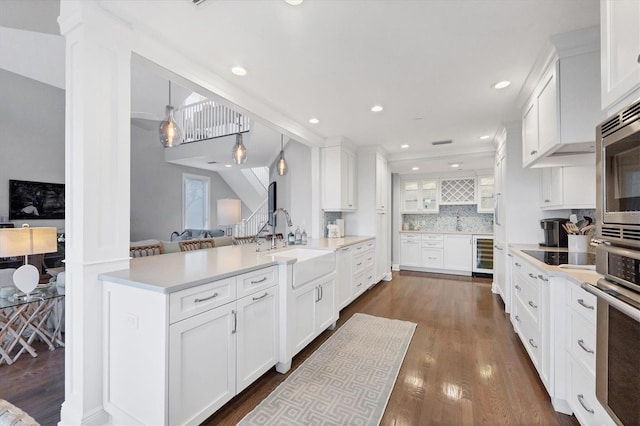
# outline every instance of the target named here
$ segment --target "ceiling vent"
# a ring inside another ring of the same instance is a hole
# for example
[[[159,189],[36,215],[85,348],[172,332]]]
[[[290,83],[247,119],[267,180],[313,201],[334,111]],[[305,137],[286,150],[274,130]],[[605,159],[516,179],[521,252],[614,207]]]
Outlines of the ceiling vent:
[[[452,142],[452,140],[445,140],[441,141],[436,141],[432,142],[432,145],[437,146],[435,145],[440,145],[451,144]]]

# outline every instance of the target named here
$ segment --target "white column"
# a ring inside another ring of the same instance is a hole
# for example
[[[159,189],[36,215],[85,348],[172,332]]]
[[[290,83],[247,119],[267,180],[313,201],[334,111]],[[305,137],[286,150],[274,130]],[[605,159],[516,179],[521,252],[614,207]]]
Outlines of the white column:
[[[102,284],[97,275],[107,271],[128,268],[130,157],[130,27],[102,10],[96,3],[77,0],[61,1],[59,24],[66,41],[66,157],[65,161],[66,205],[66,335],[65,364],[65,401],[62,407],[60,425],[105,424],[111,420],[104,408],[103,363]]]

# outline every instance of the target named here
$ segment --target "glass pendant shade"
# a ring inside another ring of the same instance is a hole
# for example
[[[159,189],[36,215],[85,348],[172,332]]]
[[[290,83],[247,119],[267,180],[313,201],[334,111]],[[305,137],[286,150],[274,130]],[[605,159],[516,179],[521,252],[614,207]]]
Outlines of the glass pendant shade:
[[[167,105],[166,109],[167,115],[167,119],[160,123],[160,140],[163,146],[167,148],[174,147],[180,145],[182,140],[182,133],[174,117],[174,109],[171,105]]]
[[[285,159],[283,145],[283,135],[281,135],[281,149],[278,161],[277,162],[277,168],[279,176],[283,176],[287,174],[288,170],[288,166],[286,161]]]
[[[245,163],[247,158],[247,154],[245,146],[243,145],[243,141],[242,134],[238,133],[236,136],[236,142],[232,150],[232,157],[235,164],[241,164]]]

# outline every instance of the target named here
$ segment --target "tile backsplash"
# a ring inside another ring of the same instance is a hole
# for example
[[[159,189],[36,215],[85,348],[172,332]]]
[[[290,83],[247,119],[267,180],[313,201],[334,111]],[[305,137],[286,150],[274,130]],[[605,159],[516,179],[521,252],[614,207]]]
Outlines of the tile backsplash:
[[[464,232],[493,232],[493,214],[482,213],[478,213],[476,205],[446,205],[440,206],[439,214],[402,214],[402,230],[407,231]]]
[[[323,228],[324,238],[328,237],[328,232],[327,225],[330,224],[335,224],[336,219],[342,219],[343,217],[343,213],[341,212],[324,212],[323,217]]]

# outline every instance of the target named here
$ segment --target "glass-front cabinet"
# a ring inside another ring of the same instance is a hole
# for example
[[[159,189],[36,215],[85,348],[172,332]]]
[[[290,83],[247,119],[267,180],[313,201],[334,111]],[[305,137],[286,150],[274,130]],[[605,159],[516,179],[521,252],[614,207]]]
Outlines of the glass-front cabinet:
[[[438,179],[413,179],[409,180],[403,180],[401,184],[402,192],[401,196],[402,200],[402,213],[438,213],[439,211],[437,196],[438,190]]]
[[[494,201],[494,176],[478,176],[477,182],[478,182],[477,188],[478,192],[477,199],[477,213],[493,213]]]

